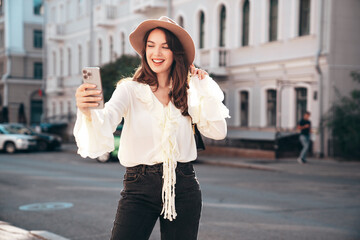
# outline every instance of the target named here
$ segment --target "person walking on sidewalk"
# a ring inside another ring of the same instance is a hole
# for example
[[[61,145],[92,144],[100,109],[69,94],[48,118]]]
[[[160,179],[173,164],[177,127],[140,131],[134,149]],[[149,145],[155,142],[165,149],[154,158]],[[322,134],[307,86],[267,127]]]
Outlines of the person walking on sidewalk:
[[[311,123],[310,118],[310,111],[309,113],[308,111],[304,113],[303,117],[299,122],[297,128],[297,129],[301,130],[301,132],[299,138],[303,148],[302,149],[300,153],[300,155],[297,160],[300,164],[303,164],[307,162],[306,157],[310,144]]]
[[[114,149],[113,132],[124,117],[124,122],[118,156],[120,163],[126,167],[122,190],[112,231],[111,240],[144,240],[149,238],[156,222],[160,218],[161,240],[193,240],[197,239],[202,203],[201,191],[192,163],[197,157],[197,152],[192,123],[196,123],[200,132],[207,137],[219,140],[225,138],[227,131],[225,118],[229,117],[229,111],[223,104],[224,95],[217,83],[204,71],[194,67],[195,46],[191,37],[186,31],[170,18],[162,17],[157,20],[147,20],[139,24],[129,37],[131,45],[141,57],[141,64],[131,79],[119,81],[111,98],[105,105],[104,109],[97,110],[89,108],[96,106],[99,99],[90,96],[98,94],[90,84],[83,84],[76,90],[77,118],[74,128],[74,134],[78,148],[78,153],[83,157],[95,158]]]

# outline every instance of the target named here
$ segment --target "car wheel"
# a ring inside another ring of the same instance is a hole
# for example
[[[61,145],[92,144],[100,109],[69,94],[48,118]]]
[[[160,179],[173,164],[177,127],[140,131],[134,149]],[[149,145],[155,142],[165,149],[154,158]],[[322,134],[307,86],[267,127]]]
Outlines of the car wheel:
[[[6,153],[10,153],[11,154],[16,152],[16,147],[14,143],[10,142],[9,142],[7,143],[6,143],[4,148],[6,152]]]
[[[38,144],[38,150],[42,151],[46,151],[48,147],[47,143],[44,141],[40,141]]]
[[[101,156],[97,158],[96,158],[98,162],[104,163],[109,162],[111,158],[110,157],[110,153],[106,153]]]

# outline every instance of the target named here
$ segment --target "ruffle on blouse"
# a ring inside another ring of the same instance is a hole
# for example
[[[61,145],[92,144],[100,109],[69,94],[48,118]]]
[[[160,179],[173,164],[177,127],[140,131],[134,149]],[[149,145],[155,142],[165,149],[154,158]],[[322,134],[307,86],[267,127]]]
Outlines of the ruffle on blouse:
[[[180,110],[175,107],[171,102],[165,108],[163,105],[156,97],[153,93],[149,85],[136,82],[134,90],[135,96],[146,105],[149,111],[158,122],[163,132],[161,139],[161,145],[163,168],[163,176],[162,197],[163,207],[161,212],[164,216],[164,219],[167,219],[171,221],[176,218],[177,215],[175,205],[175,198],[176,170],[177,162],[180,157],[180,153],[176,137],[176,132],[178,128],[178,121],[181,114]]]
[[[207,128],[210,122],[219,121],[225,118],[230,118],[229,112],[228,108],[221,102],[224,100],[224,95],[222,91],[218,85],[213,79],[208,76],[206,76],[203,80],[199,80],[198,76],[196,75],[191,77],[189,85],[188,96],[188,110],[189,114],[192,118],[193,123],[197,123],[198,127]]]
[[[73,132],[75,137],[78,148],[78,153],[84,158],[86,157],[95,158],[114,150],[114,138],[112,134],[113,130],[111,129],[111,125],[108,118],[104,118],[104,112],[100,110],[91,110],[91,117],[92,121],[88,121],[85,115],[79,110],[77,110],[77,120],[75,124]],[[101,139],[102,141],[97,141],[97,139]]]

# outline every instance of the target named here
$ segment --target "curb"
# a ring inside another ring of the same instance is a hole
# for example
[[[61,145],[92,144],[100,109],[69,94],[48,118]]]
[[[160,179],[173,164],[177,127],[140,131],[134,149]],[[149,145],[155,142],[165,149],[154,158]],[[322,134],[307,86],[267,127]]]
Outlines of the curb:
[[[267,171],[279,171],[279,170],[274,168],[262,166],[254,164],[240,163],[230,161],[226,161],[222,160],[223,161],[211,160],[207,160],[203,158],[199,158],[195,161],[198,163],[203,164],[220,166],[229,167],[241,168],[258,170]]]
[[[14,226],[9,223],[2,221],[0,221],[0,240],[12,240],[16,239],[31,240],[71,240],[50,232],[41,230],[39,231],[30,231],[17,227]]]

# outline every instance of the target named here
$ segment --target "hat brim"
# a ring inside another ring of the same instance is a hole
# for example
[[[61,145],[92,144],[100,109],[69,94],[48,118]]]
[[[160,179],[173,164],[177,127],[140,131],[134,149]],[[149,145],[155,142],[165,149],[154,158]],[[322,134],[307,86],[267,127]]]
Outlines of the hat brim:
[[[168,30],[174,34],[178,38],[182,45],[185,51],[186,56],[190,65],[194,62],[195,54],[195,46],[193,41],[191,37],[186,30],[179,26],[178,25],[160,20],[146,20],[141,23],[138,26],[129,36],[130,43],[136,52],[141,56],[141,51],[143,50],[144,44],[143,40],[145,35],[148,31],[157,27],[161,27]]]

